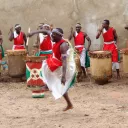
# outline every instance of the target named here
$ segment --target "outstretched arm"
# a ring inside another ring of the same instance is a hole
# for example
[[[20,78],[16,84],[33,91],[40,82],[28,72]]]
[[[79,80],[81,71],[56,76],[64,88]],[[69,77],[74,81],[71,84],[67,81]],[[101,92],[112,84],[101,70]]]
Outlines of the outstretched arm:
[[[91,40],[87,34],[85,32],[84,34],[85,38],[88,40],[88,44],[87,51],[89,51],[91,44]]]
[[[12,41],[13,41],[14,38],[13,27],[10,29],[9,36],[9,40]]]
[[[28,37],[31,37],[36,34],[43,33],[47,33],[49,36],[51,33],[52,32],[44,29],[40,29],[42,30],[38,30],[27,34]]]
[[[61,80],[62,84],[65,84],[66,80],[66,76],[67,62],[67,51],[69,47],[68,48],[68,43],[64,42],[66,43],[61,44],[60,49],[62,60],[62,76]]]

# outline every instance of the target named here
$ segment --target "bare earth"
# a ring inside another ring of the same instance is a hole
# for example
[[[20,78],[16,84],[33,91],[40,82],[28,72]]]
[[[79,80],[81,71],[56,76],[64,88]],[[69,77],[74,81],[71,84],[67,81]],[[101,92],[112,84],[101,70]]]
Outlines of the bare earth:
[[[0,95],[1,93],[0,102],[0,128],[60,128],[116,128],[128,128],[128,77],[125,75],[123,75],[121,80],[112,79],[110,83],[106,85],[102,86],[94,84],[94,82],[88,77],[84,82],[77,84],[72,88],[70,89],[69,94],[74,105],[74,109],[64,112],[62,110],[66,104],[63,98],[55,101],[50,92],[46,92],[45,98],[41,99],[35,99],[31,98],[31,91],[26,87],[26,83],[0,83]]]

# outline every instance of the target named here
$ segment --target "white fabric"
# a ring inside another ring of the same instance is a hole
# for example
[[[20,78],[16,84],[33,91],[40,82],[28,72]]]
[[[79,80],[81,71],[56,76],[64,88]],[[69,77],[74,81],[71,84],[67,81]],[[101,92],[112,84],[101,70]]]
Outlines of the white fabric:
[[[104,33],[108,32],[107,31],[104,27],[103,32]]]
[[[43,40],[48,36],[41,33],[39,33],[40,45],[43,41]]]
[[[119,63],[117,62],[112,62],[112,70],[117,69],[119,69]]]
[[[74,46],[77,48],[84,47],[84,45],[76,45],[78,46]]]
[[[15,25],[15,29],[19,27],[21,27],[21,25],[17,25],[16,27]]]
[[[14,50],[17,45],[15,45],[13,45],[12,50]],[[24,46],[25,49],[25,46],[23,45],[18,45],[19,46]]]
[[[57,69],[53,72],[51,72],[46,62],[46,61],[47,60],[43,61],[42,71],[43,77],[44,82],[46,83],[48,87],[52,92],[52,93],[55,98],[56,99],[61,98],[66,92],[69,88],[70,84],[71,83],[73,78],[74,78],[75,72],[75,68],[76,68],[74,59],[74,55],[73,50],[70,49],[69,51],[68,49],[67,56],[68,54],[67,59],[67,64],[66,77],[66,81],[65,85],[63,85],[61,84],[62,70],[62,66]]]
[[[76,33],[75,31],[75,38],[78,34],[77,31]]]
[[[17,31],[14,31],[14,38],[17,38],[18,36],[19,35],[15,32]]]
[[[82,67],[85,67],[85,63],[86,55],[86,50],[87,49],[83,48],[82,53],[80,55],[80,62]]]
[[[115,41],[110,41],[112,42],[104,42],[104,44],[113,44],[114,43],[115,45]]]

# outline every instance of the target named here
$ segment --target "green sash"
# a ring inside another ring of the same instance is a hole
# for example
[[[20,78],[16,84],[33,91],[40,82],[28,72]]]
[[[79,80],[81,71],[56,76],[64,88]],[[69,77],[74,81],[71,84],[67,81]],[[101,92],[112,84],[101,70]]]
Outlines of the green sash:
[[[90,58],[88,54],[88,51],[86,51],[86,55],[85,58],[86,56],[85,61],[85,66],[86,68],[90,67]]]
[[[2,59],[4,56],[4,50],[2,46],[3,45],[0,45],[0,49],[2,53]]]

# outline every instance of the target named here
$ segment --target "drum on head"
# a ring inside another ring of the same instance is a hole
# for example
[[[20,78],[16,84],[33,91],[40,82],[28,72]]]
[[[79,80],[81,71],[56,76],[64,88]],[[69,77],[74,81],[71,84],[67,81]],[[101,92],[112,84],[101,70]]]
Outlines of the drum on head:
[[[26,68],[25,61],[24,61],[26,54],[27,56],[27,51],[25,50],[7,50],[8,64],[8,71],[10,76],[13,77],[21,77],[25,75]]]
[[[91,73],[92,77],[95,81],[96,83],[100,84],[104,84],[108,82],[108,81],[112,76],[112,65],[111,52],[107,51],[93,51],[91,52],[90,50],[89,54],[90,54]]]

